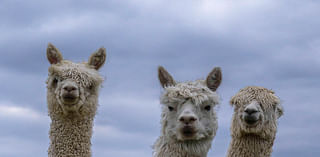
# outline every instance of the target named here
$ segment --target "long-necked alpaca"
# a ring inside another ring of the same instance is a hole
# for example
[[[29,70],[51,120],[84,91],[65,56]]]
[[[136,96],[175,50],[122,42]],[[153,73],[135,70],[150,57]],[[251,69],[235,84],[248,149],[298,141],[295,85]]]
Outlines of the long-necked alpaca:
[[[51,65],[49,68],[49,76],[47,82],[47,99],[49,115],[51,119],[50,132],[50,145],[48,151],[48,157],[91,157],[91,141],[93,122],[97,109],[99,89],[103,80],[97,70],[105,63],[106,53],[104,48],[100,48],[97,52],[93,53],[87,63],[74,63],[67,60],[63,60],[62,54],[60,52],[55,46],[49,43],[47,50],[47,57]]]
[[[231,98],[230,104],[234,107],[234,111],[231,128],[231,132],[232,140],[228,152],[228,157],[270,157],[274,140],[275,140],[277,128],[277,120],[283,113],[283,109],[280,103],[279,98],[275,95],[273,91],[267,89],[262,87],[253,86],[249,86],[240,90],[236,95]]]
[[[183,82],[179,83],[174,81],[173,77],[162,67],[158,67],[158,73],[159,79],[164,91],[161,96],[162,112],[161,120],[162,126],[161,136],[158,138],[153,147],[154,150],[153,157],[206,157],[211,145],[213,138],[215,137],[218,126],[215,107],[219,102],[219,97],[216,92],[216,91],[220,84],[222,79],[222,74],[220,68],[215,68],[211,71],[206,80],[199,80],[191,82]]]

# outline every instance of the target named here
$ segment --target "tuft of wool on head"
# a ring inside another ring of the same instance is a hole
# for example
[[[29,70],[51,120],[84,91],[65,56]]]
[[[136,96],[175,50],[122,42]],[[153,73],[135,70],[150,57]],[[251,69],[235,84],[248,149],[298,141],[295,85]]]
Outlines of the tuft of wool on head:
[[[161,96],[161,103],[164,104],[168,104],[173,103],[182,102],[187,99],[191,99],[196,105],[198,105],[206,101],[215,105],[219,104],[219,99],[220,99],[217,93],[211,90],[205,85],[205,81],[203,80],[198,80],[196,81],[190,82],[178,83],[174,86],[167,86]]]
[[[242,89],[235,95],[231,98],[230,103],[232,105],[243,105],[248,104],[254,100],[255,100],[262,104],[262,107],[269,108],[276,104],[280,104],[280,99],[275,95],[274,91],[262,87],[254,86],[249,86],[247,87]]]
[[[49,75],[56,75],[56,77],[63,77],[60,79],[70,79],[70,78],[80,85],[84,87],[88,87],[92,85],[97,85],[102,83],[103,81],[103,79],[100,74],[96,70],[89,68],[88,69],[88,65],[84,63],[82,64],[74,63],[70,61],[64,60],[61,63],[52,65],[49,69]]]

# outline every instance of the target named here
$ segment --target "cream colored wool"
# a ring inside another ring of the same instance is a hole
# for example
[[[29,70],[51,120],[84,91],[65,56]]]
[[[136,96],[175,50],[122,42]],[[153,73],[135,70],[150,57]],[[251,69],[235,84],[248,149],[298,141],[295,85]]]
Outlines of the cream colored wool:
[[[74,63],[63,59],[61,54],[58,49],[49,43],[47,51],[48,60],[52,64],[49,68],[49,76],[47,82],[47,99],[49,115],[51,119],[50,132],[50,145],[48,151],[48,157],[91,157],[91,141],[93,122],[96,113],[98,102],[99,89],[103,80],[97,70],[105,63],[105,49],[101,48],[91,56],[88,63]],[[79,99],[76,104],[65,104],[61,94],[65,85],[74,85],[77,89],[79,93]]]
[[[159,67],[159,78],[161,83],[164,88],[164,91],[161,96],[162,111],[161,120],[162,127],[161,136],[158,138],[153,147],[153,157],[206,157],[211,145],[213,138],[215,137],[218,126],[215,108],[219,102],[219,97],[215,91],[221,83],[221,73],[220,68],[215,68],[213,73],[209,75],[206,81],[202,80],[196,80],[198,81],[176,83],[168,72],[163,67]],[[179,123],[177,119],[179,116],[183,104],[188,101],[190,101],[198,118],[197,133],[195,138],[191,140],[180,139],[178,129]],[[207,83],[208,80],[215,85],[212,89],[208,88]],[[203,108],[208,105],[213,108],[209,111],[205,111]],[[171,111],[167,108],[170,106],[174,107],[176,111]],[[212,80],[216,81],[211,82]]]
[[[230,103],[234,108],[234,112],[232,120],[231,131],[232,140],[229,147],[227,157],[270,157],[272,152],[272,147],[276,136],[277,126],[277,119],[283,114],[283,110],[280,104],[280,99],[275,95],[273,91],[267,89],[262,87],[250,86],[240,90],[236,95],[232,97]],[[262,112],[260,119],[256,126],[247,126],[241,116],[244,111],[245,107],[253,101],[257,101],[260,105]]]

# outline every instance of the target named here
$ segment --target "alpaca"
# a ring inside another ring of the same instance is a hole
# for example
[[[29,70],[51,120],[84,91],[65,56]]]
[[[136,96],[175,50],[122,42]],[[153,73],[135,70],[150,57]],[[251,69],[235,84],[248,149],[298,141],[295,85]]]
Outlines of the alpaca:
[[[162,128],[161,134],[153,146],[153,157],[206,157],[211,145],[213,138],[215,137],[218,126],[216,113],[214,109],[219,102],[219,97],[216,91],[220,84],[222,79],[222,74],[219,67],[214,68],[209,74],[205,80],[200,80],[188,82],[183,82],[179,83],[175,82],[171,75],[161,66],[158,69],[158,76],[161,84],[164,89],[164,91],[161,96],[162,112],[161,120]]]
[[[273,143],[275,139],[277,128],[277,119],[283,115],[283,109],[278,98],[273,91],[267,89],[262,87],[253,86],[249,86],[240,90],[236,95],[232,97],[230,103],[234,108],[234,112],[232,120],[231,130],[231,134],[232,138],[228,151],[228,157],[270,157],[272,150]]]
[[[48,151],[48,157],[91,157],[91,138],[92,134],[93,120],[97,110],[99,89],[103,80],[97,70],[105,63],[106,55],[105,49],[101,48],[90,56],[88,63],[75,63],[63,59],[62,55],[58,49],[49,42],[47,50],[47,58],[51,65],[49,68],[49,76],[47,82],[47,95],[48,113],[51,119],[50,132],[50,145]]]

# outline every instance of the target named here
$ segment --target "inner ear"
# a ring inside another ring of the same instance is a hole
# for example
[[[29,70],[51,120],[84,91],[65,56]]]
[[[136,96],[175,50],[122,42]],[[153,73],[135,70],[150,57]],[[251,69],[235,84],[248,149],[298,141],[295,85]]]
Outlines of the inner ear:
[[[221,68],[219,67],[215,67],[208,75],[206,81],[207,87],[213,91],[216,91],[219,86],[220,86],[222,79],[222,75]]]
[[[90,56],[88,63],[90,65],[95,69],[97,70],[101,68],[104,64],[106,59],[106,49],[102,47],[102,48],[99,49]]]
[[[56,64],[62,61],[63,59],[61,52],[52,44],[50,43],[48,43],[47,52],[47,58],[51,65],[52,64]]]
[[[158,68],[158,77],[161,84],[163,88],[167,87],[168,86],[174,86],[176,83],[173,78],[167,71],[164,67],[160,66]]]

